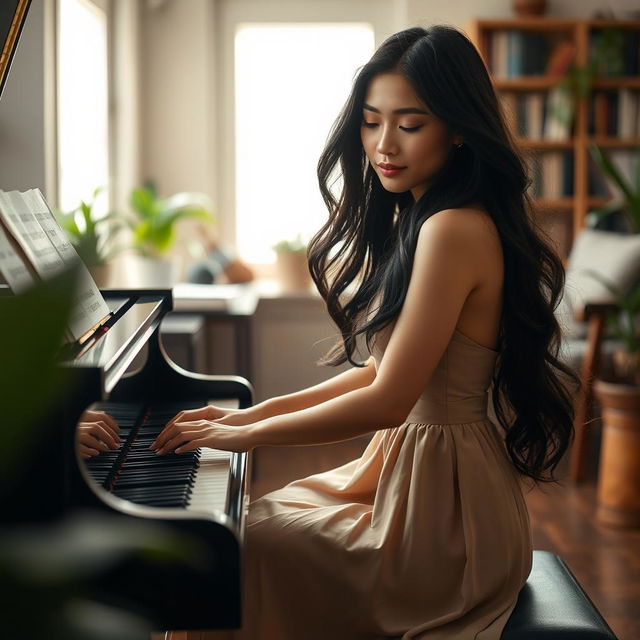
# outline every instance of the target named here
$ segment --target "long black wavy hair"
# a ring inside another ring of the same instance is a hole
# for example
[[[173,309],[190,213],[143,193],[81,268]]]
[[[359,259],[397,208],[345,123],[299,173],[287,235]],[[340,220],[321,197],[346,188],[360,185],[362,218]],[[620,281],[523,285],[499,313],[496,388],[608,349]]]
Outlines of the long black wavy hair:
[[[495,416],[506,432],[505,441],[509,455],[517,470],[537,482],[560,482],[552,473],[574,438],[573,393],[580,388],[580,381],[574,370],[557,359],[563,334],[554,314],[562,294],[565,277],[563,265],[546,233],[536,222],[527,189],[530,184],[526,160],[518,153],[482,58],[468,38],[453,26],[435,25],[427,28],[413,27],[389,36],[357,74],[349,98],[333,125],[317,168],[321,194],[329,211],[329,219],[310,241],[308,259],[311,275],[342,337],[319,363],[335,366],[348,361],[355,366],[364,366],[353,359],[357,336],[364,333],[369,349],[375,334],[394,320],[405,300],[420,225],[436,212],[481,202],[493,219],[501,240],[504,258],[504,297],[496,365],[491,385]],[[367,159],[361,141],[362,107],[370,79],[383,72],[400,72],[431,111],[453,131],[461,134],[465,144],[453,149],[428,190],[415,203],[410,191],[396,194],[385,190]],[[369,303],[379,294],[380,306],[373,318],[368,313]],[[340,176],[343,184],[339,195],[334,195],[331,188]]]

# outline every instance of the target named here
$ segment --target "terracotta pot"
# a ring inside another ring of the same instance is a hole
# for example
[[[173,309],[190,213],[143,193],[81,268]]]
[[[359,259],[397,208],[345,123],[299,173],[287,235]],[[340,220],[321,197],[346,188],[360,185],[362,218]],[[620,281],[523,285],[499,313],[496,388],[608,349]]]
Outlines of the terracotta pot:
[[[603,423],[597,492],[598,504],[596,515],[597,519],[605,524],[624,527],[640,527],[640,385],[625,384],[600,380],[595,380],[593,390],[601,406]]]
[[[630,353],[621,349],[617,349],[612,355],[614,370],[617,376],[623,379],[628,380],[640,386],[640,353]]]
[[[515,14],[519,16],[540,16],[544,14],[546,10],[546,0],[512,0],[512,8]]]
[[[282,251],[277,253],[276,264],[276,271],[278,280],[283,291],[294,292],[304,292],[309,291],[312,281],[308,266],[306,252],[294,252]]]

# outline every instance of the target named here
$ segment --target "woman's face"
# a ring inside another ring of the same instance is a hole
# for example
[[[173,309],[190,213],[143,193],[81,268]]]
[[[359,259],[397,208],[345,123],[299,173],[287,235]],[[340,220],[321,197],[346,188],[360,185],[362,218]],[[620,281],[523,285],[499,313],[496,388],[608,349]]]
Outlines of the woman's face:
[[[369,83],[363,106],[363,121],[361,127],[361,139],[366,155],[385,189],[396,194],[411,190],[414,200],[418,200],[425,192],[453,149],[453,145],[462,141],[461,137],[450,132],[446,124],[433,115],[417,95],[405,77],[397,73],[388,72],[377,75]]]

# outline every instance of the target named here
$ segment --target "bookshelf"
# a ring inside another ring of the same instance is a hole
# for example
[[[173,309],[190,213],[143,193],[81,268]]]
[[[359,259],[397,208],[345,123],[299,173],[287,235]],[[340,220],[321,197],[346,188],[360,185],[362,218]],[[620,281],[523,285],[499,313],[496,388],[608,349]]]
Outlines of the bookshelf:
[[[601,172],[591,158],[588,145],[595,143],[605,149],[621,172],[633,180],[636,158],[635,151],[640,145],[640,20],[578,19],[532,17],[511,19],[475,19],[468,24],[467,32],[486,63],[512,133],[530,168],[533,181],[530,190],[535,206],[535,214],[554,241],[557,251],[565,261],[578,231],[584,226],[587,213],[618,195],[619,191]],[[598,40],[612,28],[618,39],[621,65],[619,69],[609,62],[601,68],[586,96],[577,99],[570,123],[561,124],[553,114],[554,104],[561,108],[568,105],[557,87],[571,65],[584,67],[592,59]]]

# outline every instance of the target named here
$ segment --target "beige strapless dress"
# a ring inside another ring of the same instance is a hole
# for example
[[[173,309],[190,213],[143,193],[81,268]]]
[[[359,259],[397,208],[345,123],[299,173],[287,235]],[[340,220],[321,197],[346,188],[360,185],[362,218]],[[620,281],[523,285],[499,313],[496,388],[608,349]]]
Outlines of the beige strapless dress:
[[[376,431],[362,456],[340,467],[293,482],[254,501],[250,506],[245,548],[244,605],[243,630],[232,633],[235,640],[347,640],[395,637],[437,640],[498,640],[533,564],[529,516],[518,475],[507,454],[501,430],[487,415],[488,392],[498,352],[488,349],[456,330],[425,390],[402,426]],[[379,364],[390,335],[391,325],[379,334],[372,353]]]

